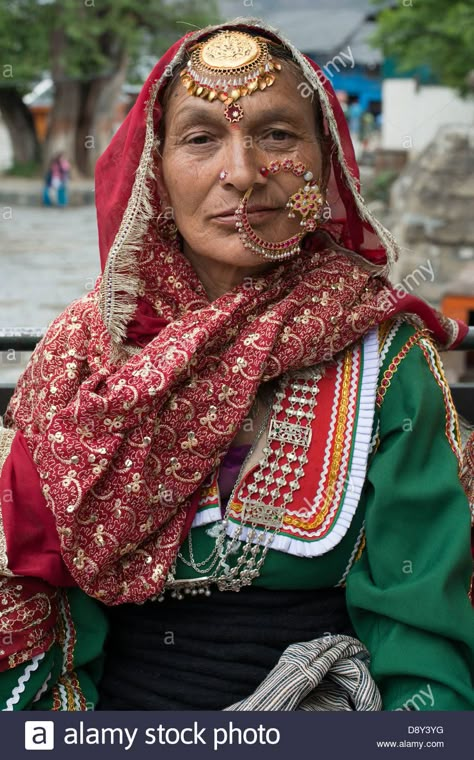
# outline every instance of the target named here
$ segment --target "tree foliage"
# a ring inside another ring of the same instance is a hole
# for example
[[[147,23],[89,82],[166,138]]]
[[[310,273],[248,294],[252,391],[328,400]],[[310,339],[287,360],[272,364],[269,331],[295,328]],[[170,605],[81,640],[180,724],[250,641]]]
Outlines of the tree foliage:
[[[36,0],[5,0],[0,6],[0,61],[1,69],[0,86],[5,87],[15,86],[20,90],[27,92],[33,82],[41,78],[42,71],[47,68],[48,60],[48,42],[46,29],[43,23],[44,9]]]
[[[1,64],[13,68],[13,83],[24,88],[41,78],[42,72],[51,71],[53,59],[57,57],[65,76],[71,79],[87,79],[106,74],[110,71],[110,57],[120,49],[126,49],[132,65],[136,64],[140,56],[148,53],[158,59],[164,50],[187,31],[218,20],[216,0],[104,0],[2,0],[0,7],[0,38]],[[60,30],[67,42],[62,50],[54,50],[55,35]]]
[[[474,0],[400,0],[395,7],[382,9],[378,17],[378,29],[373,41],[388,56],[395,58],[400,72],[405,72],[421,66],[428,66],[441,83],[455,88],[465,95],[474,88]],[[385,0],[373,0],[375,5],[386,5]]]
[[[94,108],[111,108],[125,77],[144,78],[146,58],[156,61],[170,45],[188,31],[218,22],[217,0],[1,0],[0,9],[0,106],[7,125],[22,125],[24,140],[30,127],[22,110],[21,97],[48,73],[52,77],[55,88],[55,100],[49,132],[50,153],[60,147],[60,132],[68,133],[65,145],[81,170],[86,171],[77,140],[77,133],[86,131],[94,121]],[[66,125],[65,117],[69,113],[70,126]],[[20,142],[17,135],[14,147]],[[89,124],[84,124],[84,113]]]

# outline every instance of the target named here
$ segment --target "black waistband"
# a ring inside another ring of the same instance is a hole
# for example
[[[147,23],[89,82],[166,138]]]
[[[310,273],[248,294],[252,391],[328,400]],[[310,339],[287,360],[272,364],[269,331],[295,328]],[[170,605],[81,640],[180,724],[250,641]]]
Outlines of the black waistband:
[[[247,586],[239,592],[215,592],[210,596],[187,596],[180,602],[167,595],[163,602],[148,602],[143,605],[123,605],[109,610],[111,630],[108,642],[104,676],[101,685],[99,710],[178,710],[221,709],[249,695],[275,665],[284,649],[291,643],[310,640],[328,633],[355,635],[347,613],[344,589],[325,589],[306,591],[276,591]]]

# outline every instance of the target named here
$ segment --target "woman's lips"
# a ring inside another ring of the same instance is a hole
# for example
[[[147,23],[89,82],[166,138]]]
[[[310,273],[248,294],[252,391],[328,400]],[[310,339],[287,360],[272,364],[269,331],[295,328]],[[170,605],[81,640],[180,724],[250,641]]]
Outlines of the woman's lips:
[[[265,209],[258,209],[251,211],[247,211],[247,217],[252,224],[256,224],[264,222],[268,220],[277,213],[281,211],[281,208],[269,208]],[[225,214],[213,217],[212,220],[223,225],[235,227],[236,220],[237,218],[235,212],[231,214]]]

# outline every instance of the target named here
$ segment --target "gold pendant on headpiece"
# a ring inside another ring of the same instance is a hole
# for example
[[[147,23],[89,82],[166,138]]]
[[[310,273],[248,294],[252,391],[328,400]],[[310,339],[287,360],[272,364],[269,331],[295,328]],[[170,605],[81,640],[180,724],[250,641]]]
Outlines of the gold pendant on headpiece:
[[[218,33],[204,42],[198,43],[191,51],[191,57],[185,70],[180,73],[181,79],[189,94],[205,99],[211,102],[218,98],[226,106],[225,115],[230,122],[238,122],[243,116],[243,108],[236,102],[241,96],[249,95],[258,90],[263,90],[273,84],[276,72],[281,70],[281,64],[271,58],[266,40],[242,32],[225,30]]]

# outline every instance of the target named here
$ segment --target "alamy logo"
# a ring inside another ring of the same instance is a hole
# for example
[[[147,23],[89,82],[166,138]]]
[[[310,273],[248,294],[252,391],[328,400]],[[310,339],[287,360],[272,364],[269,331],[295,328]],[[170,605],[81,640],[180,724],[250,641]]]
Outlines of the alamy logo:
[[[25,721],[25,750],[54,750],[54,721]]]

